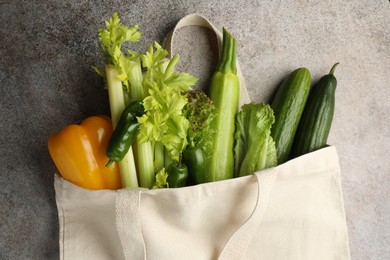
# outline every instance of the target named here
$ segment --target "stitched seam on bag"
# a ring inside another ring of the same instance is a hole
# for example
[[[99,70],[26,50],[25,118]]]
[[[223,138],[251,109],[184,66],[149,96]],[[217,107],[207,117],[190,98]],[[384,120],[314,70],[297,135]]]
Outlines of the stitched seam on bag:
[[[345,228],[345,232],[343,236],[345,238],[341,239],[347,243],[343,245],[344,250],[340,249],[344,252],[343,256],[339,255],[340,259],[350,260],[350,249],[348,241],[349,241],[348,226],[348,225],[345,212],[344,200],[342,188],[341,177],[341,171],[339,167],[338,168],[335,175],[334,176],[334,180],[336,183],[338,200],[337,198],[339,214],[340,212],[342,216],[340,216],[343,220],[343,228]]]
[[[146,245],[144,237],[143,228],[142,230],[141,213],[141,199],[142,191],[139,191],[138,194],[138,223],[140,231],[143,247],[144,256],[144,260],[148,259],[147,258],[146,252]]]
[[[115,224],[116,228],[119,238],[119,239],[121,243],[121,245],[123,245],[122,237],[119,233],[118,224],[118,216],[117,218],[118,210],[118,199],[120,195],[120,193],[119,189],[117,192],[116,190],[115,206]],[[122,247],[122,252],[125,257],[125,254],[123,246],[120,247]]]
[[[65,259],[65,251],[66,253],[65,246],[65,230],[66,232],[65,223],[66,223],[65,218],[65,211],[63,207],[60,204],[61,199],[57,199],[60,195],[57,193],[59,193],[57,188],[56,190],[56,185],[58,185],[58,180],[56,175],[55,178],[55,192],[57,208],[59,212],[58,211],[58,216],[60,228],[60,236],[59,240],[60,252],[60,259]],[[65,189],[64,187],[65,183],[62,178],[59,189],[61,191],[61,197],[65,196],[63,194]]]
[[[124,216],[122,216],[127,210],[128,204],[124,205],[123,203],[123,199],[124,197],[128,197],[129,192],[128,194],[127,190],[121,190],[117,192],[116,203],[116,213],[117,211],[116,218],[116,226],[119,236],[122,247],[122,251],[125,258],[125,259],[129,259],[128,256],[130,252],[129,251],[128,245],[128,241],[124,240],[123,236],[127,237],[127,225],[126,220],[122,218]],[[130,201],[131,205],[132,205],[133,201]],[[125,208],[123,212],[123,207]],[[134,217],[132,216],[127,216],[130,217]],[[118,222],[120,221],[121,223]]]
[[[115,207],[116,216],[115,219],[115,223],[117,231],[120,241],[123,255],[126,260],[126,256],[125,247],[122,245],[126,245],[125,244],[123,240],[122,235],[120,235],[120,232],[123,232],[119,230],[118,215],[118,213],[119,197],[123,195],[120,193],[125,191],[117,190],[116,194]]]
[[[61,208],[62,216],[62,220],[59,221],[62,221],[61,240],[60,238],[61,242],[60,248],[62,249],[62,250],[60,258],[63,259],[65,259],[65,229],[66,231],[65,226],[65,212],[62,206]]]

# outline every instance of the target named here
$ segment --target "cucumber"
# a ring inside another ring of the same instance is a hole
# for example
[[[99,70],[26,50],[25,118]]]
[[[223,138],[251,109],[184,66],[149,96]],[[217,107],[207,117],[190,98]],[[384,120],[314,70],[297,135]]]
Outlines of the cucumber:
[[[337,84],[337,79],[333,74],[338,62],[332,66],[332,67],[329,73],[321,78],[318,83],[313,86],[303,113],[295,138],[292,149],[292,156],[295,157],[317,150],[326,146],[333,119],[335,103],[335,92]]]
[[[289,159],[290,152],[299,123],[306,103],[309,95],[311,83],[311,76],[309,70],[306,68],[298,68],[291,73],[282,83],[279,87],[272,101],[271,106],[274,111],[275,117],[275,122],[271,130],[271,134],[276,144],[278,164],[283,163]]]

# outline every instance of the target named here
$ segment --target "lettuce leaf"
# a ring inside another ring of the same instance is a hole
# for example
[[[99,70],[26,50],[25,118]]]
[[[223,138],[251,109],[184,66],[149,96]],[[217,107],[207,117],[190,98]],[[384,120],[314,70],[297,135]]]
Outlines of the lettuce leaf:
[[[238,177],[252,174],[257,171],[272,167],[277,165],[277,157],[275,143],[271,136],[271,128],[275,120],[274,114],[272,109],[269,105],[262,103],[251,103],[243,106],[241,111],[237,114],[236,123],[236,133],[235,135],[236,143],[234,151],[235,153],[235,175]]]
[[[213,149],[213,143],[215,132],[210,126],[211,121],[216,117],[216,108],[211,100],[204,92],[199,90],[191,91],[187,92],[188,104],[184,108],[183,112],[186,117],[189,121],[189,126],[187,139],[190,147],[199,147],[203,150],[207,157],[211,156]]]

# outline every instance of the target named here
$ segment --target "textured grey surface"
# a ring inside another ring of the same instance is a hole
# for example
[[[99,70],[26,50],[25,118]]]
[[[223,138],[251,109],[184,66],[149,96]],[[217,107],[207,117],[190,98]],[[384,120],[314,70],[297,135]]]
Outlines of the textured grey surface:
[[[48,136],[68,124],[95,114],[108,114],[108,103],[102,80],[89,69],[101,62],[96,34],[97,29],[114,11],[118,11],[125,24],[138,24],[145,36],[134,49],[142,50],[154,40],[162,41],[164,36],[180,18],[187,14],[196,12],[205,15],[219,28],[226,26],[238,39],[238,55],[252,100],[268,102],[275,88],[284,76],[293,69],[302,66],[310,68],[314,82],[336,62],[341,62],[335,73],[338,79],[336,113],[329,141],[338,148],[342,172],[342,180],[352,259],[390,259],[390,253],[390,104],[390,3],[386,0],[354,1],[179,1],[58,1],[19,1],[0,1],[0,80],[1,84],[0,95],[1,121],[0,128],[0,259],[58,259],[58,225],[53,186],[54,165],[49,157],[46,146]],[[194,74],[204,72],[203,65],[196,65],[186,52],[197,53],[193,48],[197,38],[192,37],[183,47],[181,67]],[[198,40],[207,42],[207,37]]]

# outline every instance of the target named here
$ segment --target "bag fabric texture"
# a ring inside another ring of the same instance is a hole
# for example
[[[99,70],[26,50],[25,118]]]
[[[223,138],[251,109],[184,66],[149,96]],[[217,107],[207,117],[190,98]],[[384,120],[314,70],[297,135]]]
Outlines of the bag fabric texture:
[[[88,190],[75,186],[56,174],[54,182],[60,227],[60,259],[156,259],[160,260],[191,259],[201,260],[210,259],[235,260],[239,259],[280,260],[286,259],[309,260],[350,259],[347,227],[344,209],[337,152],[335,146],[329,146],[289,161],[279,166],[258,172],[250,176],[176,189],[164,189],[156,190],[138,189],[102,190],[96,191]],[[167,38],[166,45],[171,50],[173,38],[176,29],[189,25],[205,26],[220,34],[205,17],[193,14],[183,18]],[[247,103],[249,99],[245,86],[242,81],[241,103]]]
[[[337,154],[335,147],[330,146],[287,162],[274,168],[268,169],[246,177],[176,189],[149,190],[145,189],[129,189],[92,191],[77,187],[56,175],[55,180],[56,197],[60,223],[60,241],[61,259],[268,259],[325,259],[350,259],[347,228],[340,182],[340,171]]]

